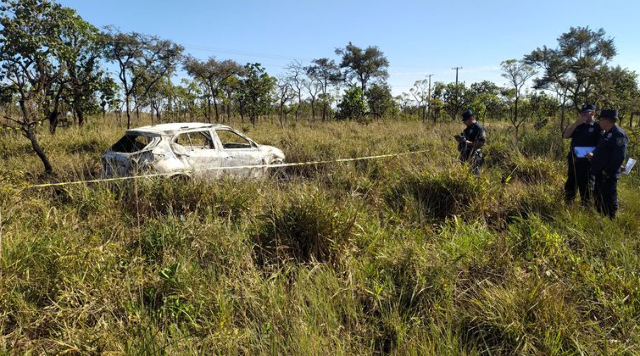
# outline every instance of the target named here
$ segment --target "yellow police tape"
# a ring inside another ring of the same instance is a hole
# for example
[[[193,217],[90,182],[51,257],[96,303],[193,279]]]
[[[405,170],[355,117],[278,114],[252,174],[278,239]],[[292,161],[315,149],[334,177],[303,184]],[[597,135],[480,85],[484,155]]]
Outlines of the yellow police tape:
[[[2,125],[1,127],[0,125],[0,130],[10,130],[8,131],[14,130],[18,131],[22,129],[19,127]],[[44,122],[41,121],[34,124],[37,126],[42,127],[44,126]]]
[[[18,127],[4,126],[0,126],[0,130],[10,130],[8,131],[14,130],[18,131],[21,129]]]
[[[329,160],[303,162],[260,165],[230,166],[232,167],[212,167],[199,171],[231,170],[242,169],[275,168],[299,166],[318,165],[332,163],[336,163],[387,158],[424,153],[428,152],[428,150],[419,150],[400,153],[370,156],[366,156],[354,158],[344,158]],[[94,183],[110,182],[117,181],[132,180],[144,178],[167,177],[185,174],[193,173],[193,170],[181,170],[183,171],[168,173],[160,173],[110,178],[76,181],[67,182],[51,183],[32,185],[25,188],[23,190],[38,188]]]

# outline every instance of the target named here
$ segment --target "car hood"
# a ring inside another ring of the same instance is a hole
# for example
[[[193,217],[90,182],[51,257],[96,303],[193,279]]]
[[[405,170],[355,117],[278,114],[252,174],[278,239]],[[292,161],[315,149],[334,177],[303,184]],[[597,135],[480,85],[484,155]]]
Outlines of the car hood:
[[[285,158],[283,151],[275,147],[267,145],[258,145],[259,150],[267,154],[269,154],[282,160],[286,159]]]

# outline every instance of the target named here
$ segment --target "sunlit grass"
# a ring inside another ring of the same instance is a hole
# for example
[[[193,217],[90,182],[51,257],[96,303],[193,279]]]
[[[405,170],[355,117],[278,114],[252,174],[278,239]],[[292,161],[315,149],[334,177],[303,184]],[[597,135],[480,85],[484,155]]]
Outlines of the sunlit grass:
[[[462,129],[458,122],[430,125],[410,121],[376,122],[365,126],[354,123],[302,123],[284,128],[267,123],[254,126],[239,122],[233,125],[258,142],[283,148],[289,162],[354,157],[421,150],[427,153],[370,161],[328,164],[291,169],[289,182],[272,179],[175,182],[159,179],[35,189],[27,186],[41,182],[91,179],[99,175],[100,154],[125,132],[117,124],[96,118],[85,129],[63,128],[53,137],[43,133],[40,137],[57,174],[43,178],[41,164],[30,151],[27,140],[15,134],[0,135],[0,354],[264,354],[317,355],[406,354],[418,355],[605,354],[636,354],[640,352],[640,242],[640,177],[637,170],[620,181],[621,212],[615,222],[601,217],[594,210],[565,205],[562,199],[565,145],[551,127],[537,133],[528,128],[517,143],[505,123],[486,123],[489,137],[483,171],[477,180],[458,162],[452,135]]]

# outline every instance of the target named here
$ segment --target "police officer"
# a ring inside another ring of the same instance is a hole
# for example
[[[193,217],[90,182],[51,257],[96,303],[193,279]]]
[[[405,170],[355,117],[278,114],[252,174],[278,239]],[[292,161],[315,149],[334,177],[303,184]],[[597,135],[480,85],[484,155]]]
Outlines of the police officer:
[[[600,125],[604,132],[595,150],[589,156],[591,160],[591,172],[595,179],[594,196],[597,210],[604,215],[613,220],[618,209],[617,188],[617,182],[620,176],[621,169],[621,165],[626,155],[626,151],[629,139],[626,133],[616,123],[618,116],[617,110],[602,110],[599,119]]]
[[[570,126],[563,132],[563,138],[571,140],[570,150],[568,154],[568,173],[565,185],[565,201],[570,204],[574,201],[576,194],[576,188],[579,188],[582,206],[589,206],[592,191],[590,190],[591,182],[590,162],[585,155],[578,157],[575,150],[576,147],[596,147],[601,135],[601,126],[594,120],[596,105],[584,104],[580,111],[580,117]]]
[[[486,141],[486,134],[485,130],[476,120],[472,110],[466,110],[462,116],[462,121],[466,126],[463,132],[459,135],[454,136],[458,144],[458,148],[460,152],[460,159],[462,163],[467,162],[471,165],[474,176],[478,176],[480,167],[483,161],[483,158],[481,149]]]

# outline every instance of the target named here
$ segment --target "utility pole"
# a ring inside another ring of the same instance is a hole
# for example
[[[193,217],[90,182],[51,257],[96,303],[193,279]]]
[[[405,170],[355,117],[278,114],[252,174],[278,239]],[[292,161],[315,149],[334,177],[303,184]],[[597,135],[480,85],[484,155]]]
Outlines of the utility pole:
[[[456,71],[456,83],[455,81],[456,87],[455,105],[455,109],[457,112],[458,108],[458,98],[459,94],[458,81],[458,73],[459,69],[462,69],[461,65],[460,67],[453,67],[452,69]],[[454,113],[454,117],[455,119],[455,115],[458,113]]]
[[[427,75],[429,82],[428,81],[428,86],[427,111],[427,117],[431,116],[430,115],[431,97],[431,77],[435,74],[429,74]]]
[[[461,67],[453,67],[452,69],[456,71],[456,87],[458,84],[458,73],[459,69],[460,69],[464,68],[460,66]]]

